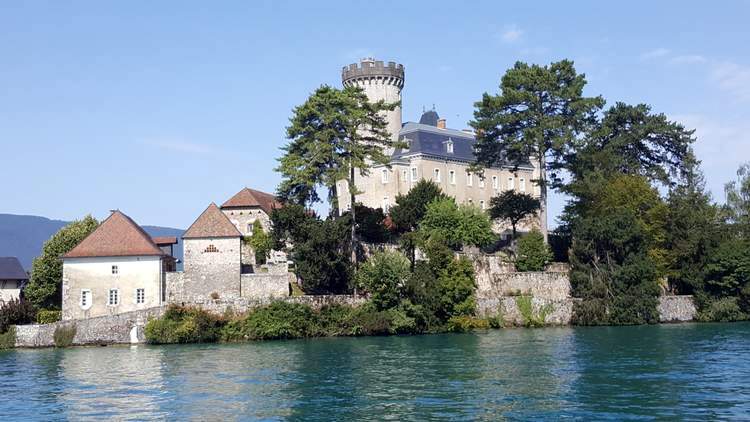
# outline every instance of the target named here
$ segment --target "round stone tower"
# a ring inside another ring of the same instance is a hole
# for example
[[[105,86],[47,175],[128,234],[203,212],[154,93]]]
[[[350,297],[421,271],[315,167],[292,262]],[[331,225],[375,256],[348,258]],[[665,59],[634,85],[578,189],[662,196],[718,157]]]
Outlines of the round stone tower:
[[[404,84],[404,66],[391,61],[386,64],[382,61],[377,61],[372,58],[366,58],[361,60],[359,64],[355,63],[344,67],[342,71],[342,82],[344,86],[360,86],[372,102],[383,100],[387,103],[400,102],[402,89]],[[400,106],[387,113],[388,129],[394,140],[397,140],[402,124],[402,112]]]

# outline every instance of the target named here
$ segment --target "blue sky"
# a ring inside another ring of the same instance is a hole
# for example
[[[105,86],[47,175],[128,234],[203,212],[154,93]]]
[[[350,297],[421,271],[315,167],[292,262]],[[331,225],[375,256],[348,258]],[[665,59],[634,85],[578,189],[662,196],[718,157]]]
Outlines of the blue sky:
[[[739,163],[750,160],[750,2],[720,3],[673,1],[507,3],[503,2],[389,2],[351,1],[333,2],[0,2],[0,159],[4,178],[0,188],[0,212],[73,219],[89,213],[101,218],[117,207],[140,223],[186,228],[211,201],[221,203],[244,185],[272,192],[280,178],[273,170],[291,110],[320,84],[340,85],[341,67],[368,55],[405,64],[406,82],[403,94],[404,121],[418,119],[423,107],[433,105],[454,129],[465,128],[483,91],[496,92],[500,75],[517,60],[544,64],[570,57],[589,80],[587,95],[603,95],[608,101],[643,102],[698,131],[697,151],[716,201],[723,201],[722,185],[733,178]],[[554,195],[549,205],[554,216],[561,209],[564,199]]]

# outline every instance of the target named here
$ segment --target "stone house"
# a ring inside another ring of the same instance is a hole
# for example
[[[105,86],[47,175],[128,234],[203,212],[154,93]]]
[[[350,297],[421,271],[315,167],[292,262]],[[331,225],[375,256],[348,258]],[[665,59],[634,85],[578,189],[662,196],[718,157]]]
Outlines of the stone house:
[[[16,257],[0,257],[0,307],[5,303],[15,299],[19,299],[22,291],[28,281],[29,277]]]
[[[221,210],[242,235],[243,237],[247,238],[252,235],[253,230],[253,226],[256,220],[259,221],[264,231],[268,233],[271,229],[270,215],[274,209],[282,206],[276,199],[274,195],[245,187],[221,205]],[[248,245],[244,245],[242,259],[243,264],[251,266],[255,264],[255,255],[253,249]]]
[[[184,250],[183,271],[167,273],[167,301],[171,303],[194,303],[201,304],[216,300],[229,301],[240,299],[264,299],[288,296],[290,275],[287,271],[286,263],[266,266],[265,271],[251,271],[252,266],[242,264],[247,259],[249,246],[243,241],[243,234],[237,226],[249,227],[252,232],[252,222],[259,218],[268,224],[268,213],[262,208],[267,205],[253,205],[246,193],[250,193],[257,198],[252,190],[242,190],[237,201],[227,201],[225,209],[221,209],[212,202],[183,235],[183,246]],[[231,221],[229,217],[235,217],[235,221]]]
[[[168,254],[137,224],[129,217],[117,209],[91,233],[63,257],[62,320],[81,319],[105,315],[111,315],[158,306],[164,302],[164,284],[166,271],[174,267],[174,258]]]

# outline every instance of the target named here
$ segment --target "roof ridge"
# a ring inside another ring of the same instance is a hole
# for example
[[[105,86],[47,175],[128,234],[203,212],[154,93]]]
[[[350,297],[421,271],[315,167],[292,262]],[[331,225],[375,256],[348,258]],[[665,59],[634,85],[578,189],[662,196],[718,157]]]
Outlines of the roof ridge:
[[[242,235],[235,225],[229,219],[213,201],[208,206],[182,235],[182,238],[223,237],[241,237]]]

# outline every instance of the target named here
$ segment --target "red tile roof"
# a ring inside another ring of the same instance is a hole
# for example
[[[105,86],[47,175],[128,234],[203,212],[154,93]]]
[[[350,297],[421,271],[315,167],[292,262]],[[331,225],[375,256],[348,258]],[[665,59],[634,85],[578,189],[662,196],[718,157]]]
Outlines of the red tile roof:
[[[237,229],[220,209],[212,202],[207,208],[186,231],[183,235],[183,238],[197,238],[220,237],[241,237],[241,233]]]
[[[173,236],[161,236],[159,237],[152,237],[153,242],[159,246],[177,244],[177,238]]]
[[[66,258],[95,257],[128,256],[161,256],[165,253],[157,246],[146,232],[128,216],[119,211],[115,211],[106,219],[90,234],[63,257]]]
[[[281,207],[281,203],[277,201],[275,195],[248,188],[244,188],[236,194],[222,205],[221,208],[235,208],[260,207],[266,214],[270,215],[273,209]]]

